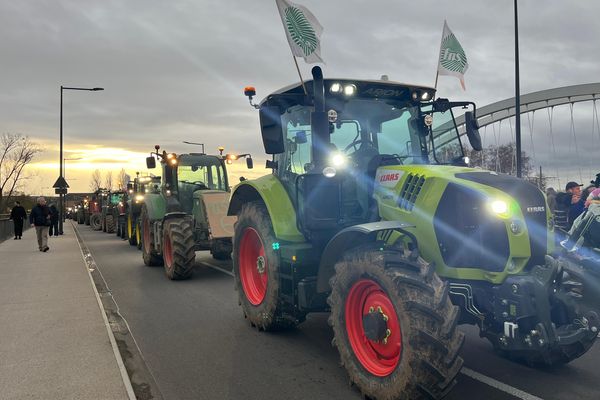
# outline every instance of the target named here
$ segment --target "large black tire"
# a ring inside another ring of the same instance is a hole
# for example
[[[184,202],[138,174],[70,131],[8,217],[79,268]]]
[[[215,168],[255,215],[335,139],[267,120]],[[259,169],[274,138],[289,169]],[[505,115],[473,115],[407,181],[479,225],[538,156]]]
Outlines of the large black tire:
[[[84,217],[83,212],[77,212],[77,223],[80,224],[84,224],[85,220],[84,222]]]
[[[234,228],[233,247],[233,267],[235,286],[238,293],[239,302],[243,309],[245,317],[260,330],[271,331],[294,327],[300,322],[298,316],[284,309],[284,305],[279,298],[279,279],[280,259],[270,245],[276,241],[268,212],[263,203],[251,202],[243,205]]]
[[[192,275],[195,262],[195,245],[192,222],[188,219],[184,218],[176,218],[165,221],[163,229],[163,255],[165,272],[167,277],[172,280],[182,280],[187,279]]]
[[[210,251],[213,258],[217,260],[227,260],[231,259],[231,243],[225,243],[219,241],[219,240],[215,240],[212,247]]]
[[[158,266],[163,265],[163,257],[157,254],[154,248],[153,241],[153,231],[151,228],[151,222],[148,215],[147,210],[144,206],[141,213],[141,225],[142,229],[141,234],[141,246],[143,261],[146,266]]]
[[[114,233],[115,231],[115,225],[114,216],[111,214],[107,214],[105,217],[105,232],[110,233]]]
[[[336,274],[331,280],[332,291],[328,301],[331,308],[330,322],[334,332],[334,343],[351,380],[366,397],[380,400],[403,399],[439,399],[444,397],[456,383],[455,377],[460,372],[463,362],[459,352],[464,341],[464,334],[456,329],[459,310],[449,299],[447,285],[435,274],[433,266],[420,259],[412,261],[407,255],[396,252],[382,251],[372,246],[363,246],[348,252],[343,259],[335,265]],[[370,318],[369,327],[377,327],[376,331],[370,331],[370,340],[365,331],[365,318]]]
[[[131,246],[133,246],[137,245],[137,241],[136,236],[137,236],[136,227],[137,221],[133,218],[131,214],[127,214],[126,231],[128,241]]]
[[[102,228],[101,214],[94,214],[90,216],[89,220],[89,224],[92,229],[96,231],[100,231]]]

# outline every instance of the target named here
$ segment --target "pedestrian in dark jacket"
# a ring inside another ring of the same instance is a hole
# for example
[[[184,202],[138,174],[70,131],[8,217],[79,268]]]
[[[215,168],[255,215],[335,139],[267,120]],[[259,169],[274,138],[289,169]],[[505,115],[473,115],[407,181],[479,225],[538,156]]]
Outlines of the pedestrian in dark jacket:
[[[51,204],[49,208],[50,209],[51,223],[49,229],[49,236],[58,236],[59,234],[58,228],[59,214],[58,210],[55,204]]]
[[[45,252],[49,250],[47,243],[48,239],[48,230],[51,222],[50,209],[46,205],[46,201],[44,197],[38,197],[36,206],[31,211],[29,218],[30,223],[32,227],[35,227],[39,250]]]
[[[15,205],[11,211],[10,217],[13,221],[14,227],[14,236],[15,234],[14,240],[21,239],[23,230],[23,221],[27,218],[27,214],[25,210],[21,205],[19,201],[15,201]]]

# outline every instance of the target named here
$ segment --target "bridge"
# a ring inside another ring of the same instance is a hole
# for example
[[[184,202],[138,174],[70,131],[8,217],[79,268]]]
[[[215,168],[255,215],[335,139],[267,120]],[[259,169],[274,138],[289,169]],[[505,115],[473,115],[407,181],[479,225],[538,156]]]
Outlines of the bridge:
[[[544,90],[521,95],[520,100],[521,104],[522,126],[521,130],[523,149],[531,158],[531,162],[536,168],[541,167],[547,171],[546,175],[552,174],[551,180],[559,188],[569,180],[577,180],[581,183],[586,183],[599,172],[593,161],[593,155],[600,151],[600,125],[596,101],[600,99],[600,83],[587,83]],[[515,98],[511,97],[482,107],[477,109],[477,116],[484,147],[502,144],[515,141],[514,123],[515,111]],[[464,134],[464,115],[457,118],[460,131]],[[543,118],[536,121],[536,112],[543,112]]]

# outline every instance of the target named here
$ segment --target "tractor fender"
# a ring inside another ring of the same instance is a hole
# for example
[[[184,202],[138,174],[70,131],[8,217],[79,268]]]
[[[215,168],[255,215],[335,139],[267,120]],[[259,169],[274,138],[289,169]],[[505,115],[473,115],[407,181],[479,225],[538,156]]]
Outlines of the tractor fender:
[[[160,194],[147,194],[145,198],[145,204],[148,214],[150,220],[153,221],[162,220],[166,213],[166,202]]]
[[[295,243],[299,243],[306,242],[306,239],[298,229],[296,212],[289,196],[281,182],[276,176],[271,174],[252,180],[243,181],[234,188],[229,205],[227,215],[237,215],[242,208],[243,204],[254,201],[262,201],[265,205],[268,211],[276,238],[282,240]]]
[[[162,219],[163,225],[165,221],[176,218],[184,218],[189,215],[184,212],[168,212],[170,213],[166,213]]]
[[[375,241],[379,232],[390,231],[398,231],[408,236],[416,246],[417,242],[416,237],[406,229],[414,228],[413,225],[396,221],[379,221],[375,222],[356,225],[344,229],[339,232],[327,243],[322,254],[319,266],[317,284],[317,292],[321,293],[327,292],[331,289],[329,283],[330,279],[335,273],[335,265],[344,255],[349,250],[363,244]]]

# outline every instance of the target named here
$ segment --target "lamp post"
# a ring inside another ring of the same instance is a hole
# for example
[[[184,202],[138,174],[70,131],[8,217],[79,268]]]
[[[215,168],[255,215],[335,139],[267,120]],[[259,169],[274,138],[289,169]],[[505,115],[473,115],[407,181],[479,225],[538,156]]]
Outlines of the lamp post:
[[[91,88],[70,87],[66,87],[61,85],[60,90],[60,131],[59,146],[60,150],[59,163],[59,181],[64,181],[63,170],[63,91],[66,90],[93,91],[101,91],[105,89],[99,87]],[[59,234],[63,235],[63,217],[64,219],[63,204],[64,195],[61,190],[59,194],[59,224],[58,228]],[[59,189],[67,189],[66,188],[59,187]]]

